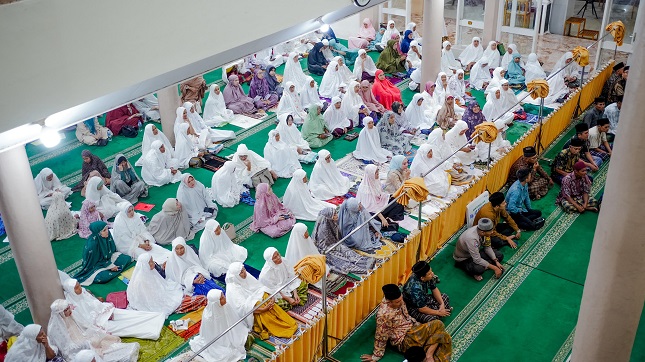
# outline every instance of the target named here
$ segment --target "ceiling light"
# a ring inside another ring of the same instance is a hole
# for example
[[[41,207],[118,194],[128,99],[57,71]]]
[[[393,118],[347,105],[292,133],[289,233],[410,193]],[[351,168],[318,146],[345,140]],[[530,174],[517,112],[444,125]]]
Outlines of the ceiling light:
[[[40,139],[43,144],[48,148],[52,148],[59,144],[61,137],[60,133],[56,130],[52,128],[45,126],[41,131],[40,135]]]

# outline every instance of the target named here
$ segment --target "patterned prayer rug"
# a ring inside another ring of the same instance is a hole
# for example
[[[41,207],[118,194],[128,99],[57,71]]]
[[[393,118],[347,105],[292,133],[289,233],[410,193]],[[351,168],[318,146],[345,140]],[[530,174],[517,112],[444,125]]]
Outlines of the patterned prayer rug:
[[[375,251],[370,253],[354,249],[353,250],[359,254],[365,256],[372,257],[378,259],[384,259],[392,256],[395,251],[399,249],[398,245],[390,240],[385,238],[381,238],[381,240],[384,244],[382,247]]]
[[[189,313],[185,315],[178,320],[189,320],[189,326],[187,330],[179,330],[175,331],[169,324],[167,328],[177,335],[182,338],[186,341],[190,338],[199,333],[202,319],[203,311],[205,307],[202,307],[197,310]]]
[[[244,115],[238,114],[229,124],[242,128],[247,129],[252,127],[262,122],[266,117],[266,115],[262,116],[256,115]]]
[[[351,153],[341,159],[337,161],[337,166],[340,170],[355,176],[358,178],[362,178],[364,175],[364,170],[367,165],[361,160],[355,159]],[[385,179],[387,175],[389,168],[389,162],[377,165],[381,179]]]
[[[316,289],[309,288],[308,293],[308,297],[307,301],[305,305],[296,307],[289,311],[287,313],[299,322],[308,325],[319,318],[322,312],[322,297],[321,292]],[[329,306],[335,304],[334,300],[328,297],[327,301]]]

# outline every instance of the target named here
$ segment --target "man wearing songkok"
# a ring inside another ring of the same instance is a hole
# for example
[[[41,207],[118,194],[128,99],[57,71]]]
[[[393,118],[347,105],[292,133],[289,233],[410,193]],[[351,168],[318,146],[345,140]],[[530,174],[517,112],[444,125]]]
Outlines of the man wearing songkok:
[[[608,98],[610,92],[613,88],[616,82],[621,79],[625,65],[622,61],[619,63],[614,65],[612,74],[609,78],[605,83],[601,92],[601,97]]]
[[[403,297],[409,314],[415,319],[420,322],[428,322],[433,320],[437,320],[450,315],[452,309],[449,305],[449,298],[446,294],[442,294],[435,284],[435,276],[428,262],[422,260],[416,263],[412,268],[412,274],[403,287]]]
[[[521,169],[525,168],[530,170],[530,180],[528,183],[528,187],[529,197],[533,200],[538,200],[543,197],[548,193],[549,188],[553,186],[554,182],[546,171],[541,166],[538,161],[538,157],[535,148],[532,146],[528,146],[523,149],[523,156],[516,160],[509,171],[508,184],[513,184],[517,179],[517,172]]]
[[[361,361],[378,361],[383,357],[388,342],[402,353],[413,347],[422,347],[426,354],[426,361],[449,362],[452,352],[452,341],[450,335],[446,332],[444,324],[438,320],[434,320],[427,323],[419,323],[408,314],[402,294],[398,286],[394,284],[387,284],[382,287],[384,298],[379,306],[377,314],[374,350],[372,355],[361,355]]]
[[[494,226],[490,237],[492,248],[499,249],[507,244],[514,249],[518,246],[514,240],[518,240],[521,236],[520,229],[513,219],[508,213],[506,209],[507,204],[503,193],[499,192],[495,192],[489,196],[489,202],[481,207],[474,219],[473,224],[477,224],[480,219],[487,218],[491,220]],[[501,217],[507,222],[499,222]]]
[[[557,184],[561,184],[562,178],[573,171],[573,165],[580,160],[580,153],[584,143],[581,139],[574,138],[570,142],[568,149],[564,149],[556,156],[551,165],[552,170],[551,175],[552,180]]]
[[[582,213],[586,211],[598,212],[598,201],[593,198],[590,193],[592,182],[587,175],[587,168],[583,161],[578,161],[574,166],[572,172],[565,176],[562,180],[562,185],[560,193],[556,200],[556,204],[561,206],[565,212],[572,213]]]
[[[529,187],[528,185],[531,181],[531,169],[527,168],[524,168],[517,171],[517,179],[511,186],[508,191],[506,196],[507,210],[509,214],[522,230],[536,230],[538,226],[536,225],[535,220],[541,218],[542,214],[540,210],[531,209],[531,203],[529,195]]]
[[[580,155],[580,159],[586,163],[589,168],[593,171],[597,171],[602,163],[602,157],[593,156],[590,152],[589,137],[589,126],[585,123],[580,123],[575,126],[576,131],[576,135],[569,141],[563,146],[563,149],[568,148],[571,141],[576,138],[582,140],[583,144],[581,148]]]
[[[494,224],[489,218],[482,218],[476,224],[465,231],[461,234],[457,242],[453,257],[455,261],[455,266],[463,270],[469,275],[473,276],[475,280],[480,281],[483,279],[482,274],[487,269],[493,270],[496,278],[501,277],[503,270],[501,263],[504,254],[492,248],[490,238],[494,229]]]

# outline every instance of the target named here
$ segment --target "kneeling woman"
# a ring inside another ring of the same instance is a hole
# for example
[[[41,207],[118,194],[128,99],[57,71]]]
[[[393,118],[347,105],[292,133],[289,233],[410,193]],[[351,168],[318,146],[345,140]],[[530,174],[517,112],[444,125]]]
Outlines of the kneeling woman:
[[[87,238],[83,252],[83,258],[82,269],[73,277],[85,286],[95,283],[106,283],[118,276],[121,272],[133,259],[128,255],[118,252],[111,234],[108,229],[108,224],[103,221],[95,221],[90,224],[89,228],[92,234]]]
[[[246,271],[242,263],[236,262],[230,265],[226,274],[227,298],[236,310],[240,317],[250,312],[256,305],[269,296],[265,289],[260,282]],[[298,326],[294,319],[283,310],[271,299],[261,306],[246,318],[245,322],[248,328],[252,327],[254,332],[258,333],[263,340],[265,340],[272,336],[283,338],[291,338],[297,330]]]
[[[210,290],[217,289],[223,289],[210,279],[210,273],[203,267],[199,258],[193,249],[187,246],[183,237],[176,237],[172,243],[172,252],[165,266],[166,279],[179,284],[183,286],[185,295],[207,295]]]
[[[295,274],[292,265],[283,258],[275,247],[269,247],[264,252],[265,263],[259,275],[259,280],[269,293],[273,294],[278,291],[278,288],[294,278]],[[276,304],[286,312],[297,306],[303,306],[307,302],[308,294],[308,283],[297,278],[291,282],[276,295]],[[290,261],[294,263],[299,261]]]

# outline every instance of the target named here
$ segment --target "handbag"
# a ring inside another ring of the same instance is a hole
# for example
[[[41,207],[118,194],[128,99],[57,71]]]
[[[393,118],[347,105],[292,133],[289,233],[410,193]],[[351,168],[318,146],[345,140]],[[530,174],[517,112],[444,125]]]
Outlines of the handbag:
[[[126,309],[128,305],[127,295],[127,291],[119,291],[117,292],[113,292],[108,294],[106,298],[106,302],[112,303],[115,307],[115,308],[122,309]]]
[[[231,240],[235,239],[236,235],[236,231],[235,226],[231,223],[226,222],[222,227],[227,235]]]
[[[119,134],[125,137],[129,138],[133,138],[137,137],[138,133],[138,128],[133,126],[123,126]]]
[[[538,230],[542,228],[543,227],[545,223],[545,219],[542,217],[538,217],[532,221],[533,225],[533,230]]]

